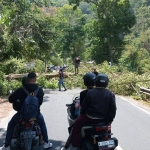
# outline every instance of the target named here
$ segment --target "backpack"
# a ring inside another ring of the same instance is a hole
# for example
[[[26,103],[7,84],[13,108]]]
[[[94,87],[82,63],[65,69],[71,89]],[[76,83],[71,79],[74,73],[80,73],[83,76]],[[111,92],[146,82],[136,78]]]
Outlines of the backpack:
[[[62,79],[64,76],[64,75],[63,71],[60,71],[59,73],[60,77],[58,78]]]
[[[28,91],[24,88],[23,88],[25,92],[27,95],[26,99],[24,100],[22,108],[20,112],[21,118],[22,119],[25,121],[28,121],[32,118],[37,118],[37,117],[39,113],[39,101],[37,97],[36,96],[39,90],[39,88],[37,89],[33,92],[29,93],[29,91]]]

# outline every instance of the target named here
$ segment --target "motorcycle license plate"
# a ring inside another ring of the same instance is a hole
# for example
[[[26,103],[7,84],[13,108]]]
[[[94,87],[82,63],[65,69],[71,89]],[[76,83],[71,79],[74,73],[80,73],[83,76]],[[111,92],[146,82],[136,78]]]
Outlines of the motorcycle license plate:
[[[115,144],[114,140],[107,140],[109,141],[104,141],[98,142],[98,144],[99,150],[104,149],[106,149],[115,147]]]
[[[31,138],[36,137],[36,132],[34,131],[24,131],[20,133],[21,138]]]

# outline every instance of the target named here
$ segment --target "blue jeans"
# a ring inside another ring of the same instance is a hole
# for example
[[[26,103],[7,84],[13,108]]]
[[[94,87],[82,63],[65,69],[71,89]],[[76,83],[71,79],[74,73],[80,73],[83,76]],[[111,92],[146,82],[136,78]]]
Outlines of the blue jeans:
[[[64,83],[64,79],[59,79],[58,86],[60,91],[61,89],[61,84],[64,88],[65,90],[66,88]]]
[[[14,129],[20,119],[20,114],[18,113],[16,113],[11,119],[8,124],[7,131],[6,135],[5,144],[9,145],[11,144],[12,136],[13,138]],[[48,142],[48,137],[46,125],[42,114],[40,113],[38,117],[37,118],[38,123],[41,129],[41,132],[43,136],[43,140],[44,142]]]

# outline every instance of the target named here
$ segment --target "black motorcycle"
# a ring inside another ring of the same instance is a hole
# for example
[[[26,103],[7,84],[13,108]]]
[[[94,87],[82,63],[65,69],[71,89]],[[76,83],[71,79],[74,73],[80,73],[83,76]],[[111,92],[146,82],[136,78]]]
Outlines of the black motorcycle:
[[[83,150],[114,150],[118,145],[118,140],[114,137],[110,137],[114,134],[111,133],[111,125],[103,123],[98,123],[94,124],[88,123],[87,124],[83,126],[81,130],[82,140],[80,149]],[[80,97],[78,95],[80,94],[76,94],[73,98],[73,103],[71,104],[66,104],[67,108],[68,116],[68,122],[70,127],[72,126],[76,118],[78,117],[76,112],[78,112],[75,107],[77,102],[79,102]],[[70,129],[69,132],[70,135],[66,143],[66,146],[69,148],[71,144],[70,140],[71,138],[71,129],[69,128]]]
[[[36,119],[34,118],[33,118],[28,121],[30,122],[26,122],[22,120],[19,121],[15,128],[12,141],[10,147],[11,150],[31,150],[37,146],[39,145],[39,141],[40,141],[42,137],[41,132],[40,126],[38,124]]]

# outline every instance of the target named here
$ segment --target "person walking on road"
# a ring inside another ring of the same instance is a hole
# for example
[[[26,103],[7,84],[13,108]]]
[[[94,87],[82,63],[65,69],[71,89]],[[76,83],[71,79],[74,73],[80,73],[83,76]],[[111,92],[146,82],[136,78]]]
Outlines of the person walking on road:
[[[58,87],[60,92],[61,90],[61,84],[64,88],[64,92],[65,91],[67,90],[65,85],[64,82],[64,75],[63,70],[64,69],[60,68],[59,73],[59,78]]]
[[[78,74],[79,70],[78,72],[78,68],[80,64],[80,56],[79,56],[77,57],[76,57],[74,61],[75,71],[75,75]]]

